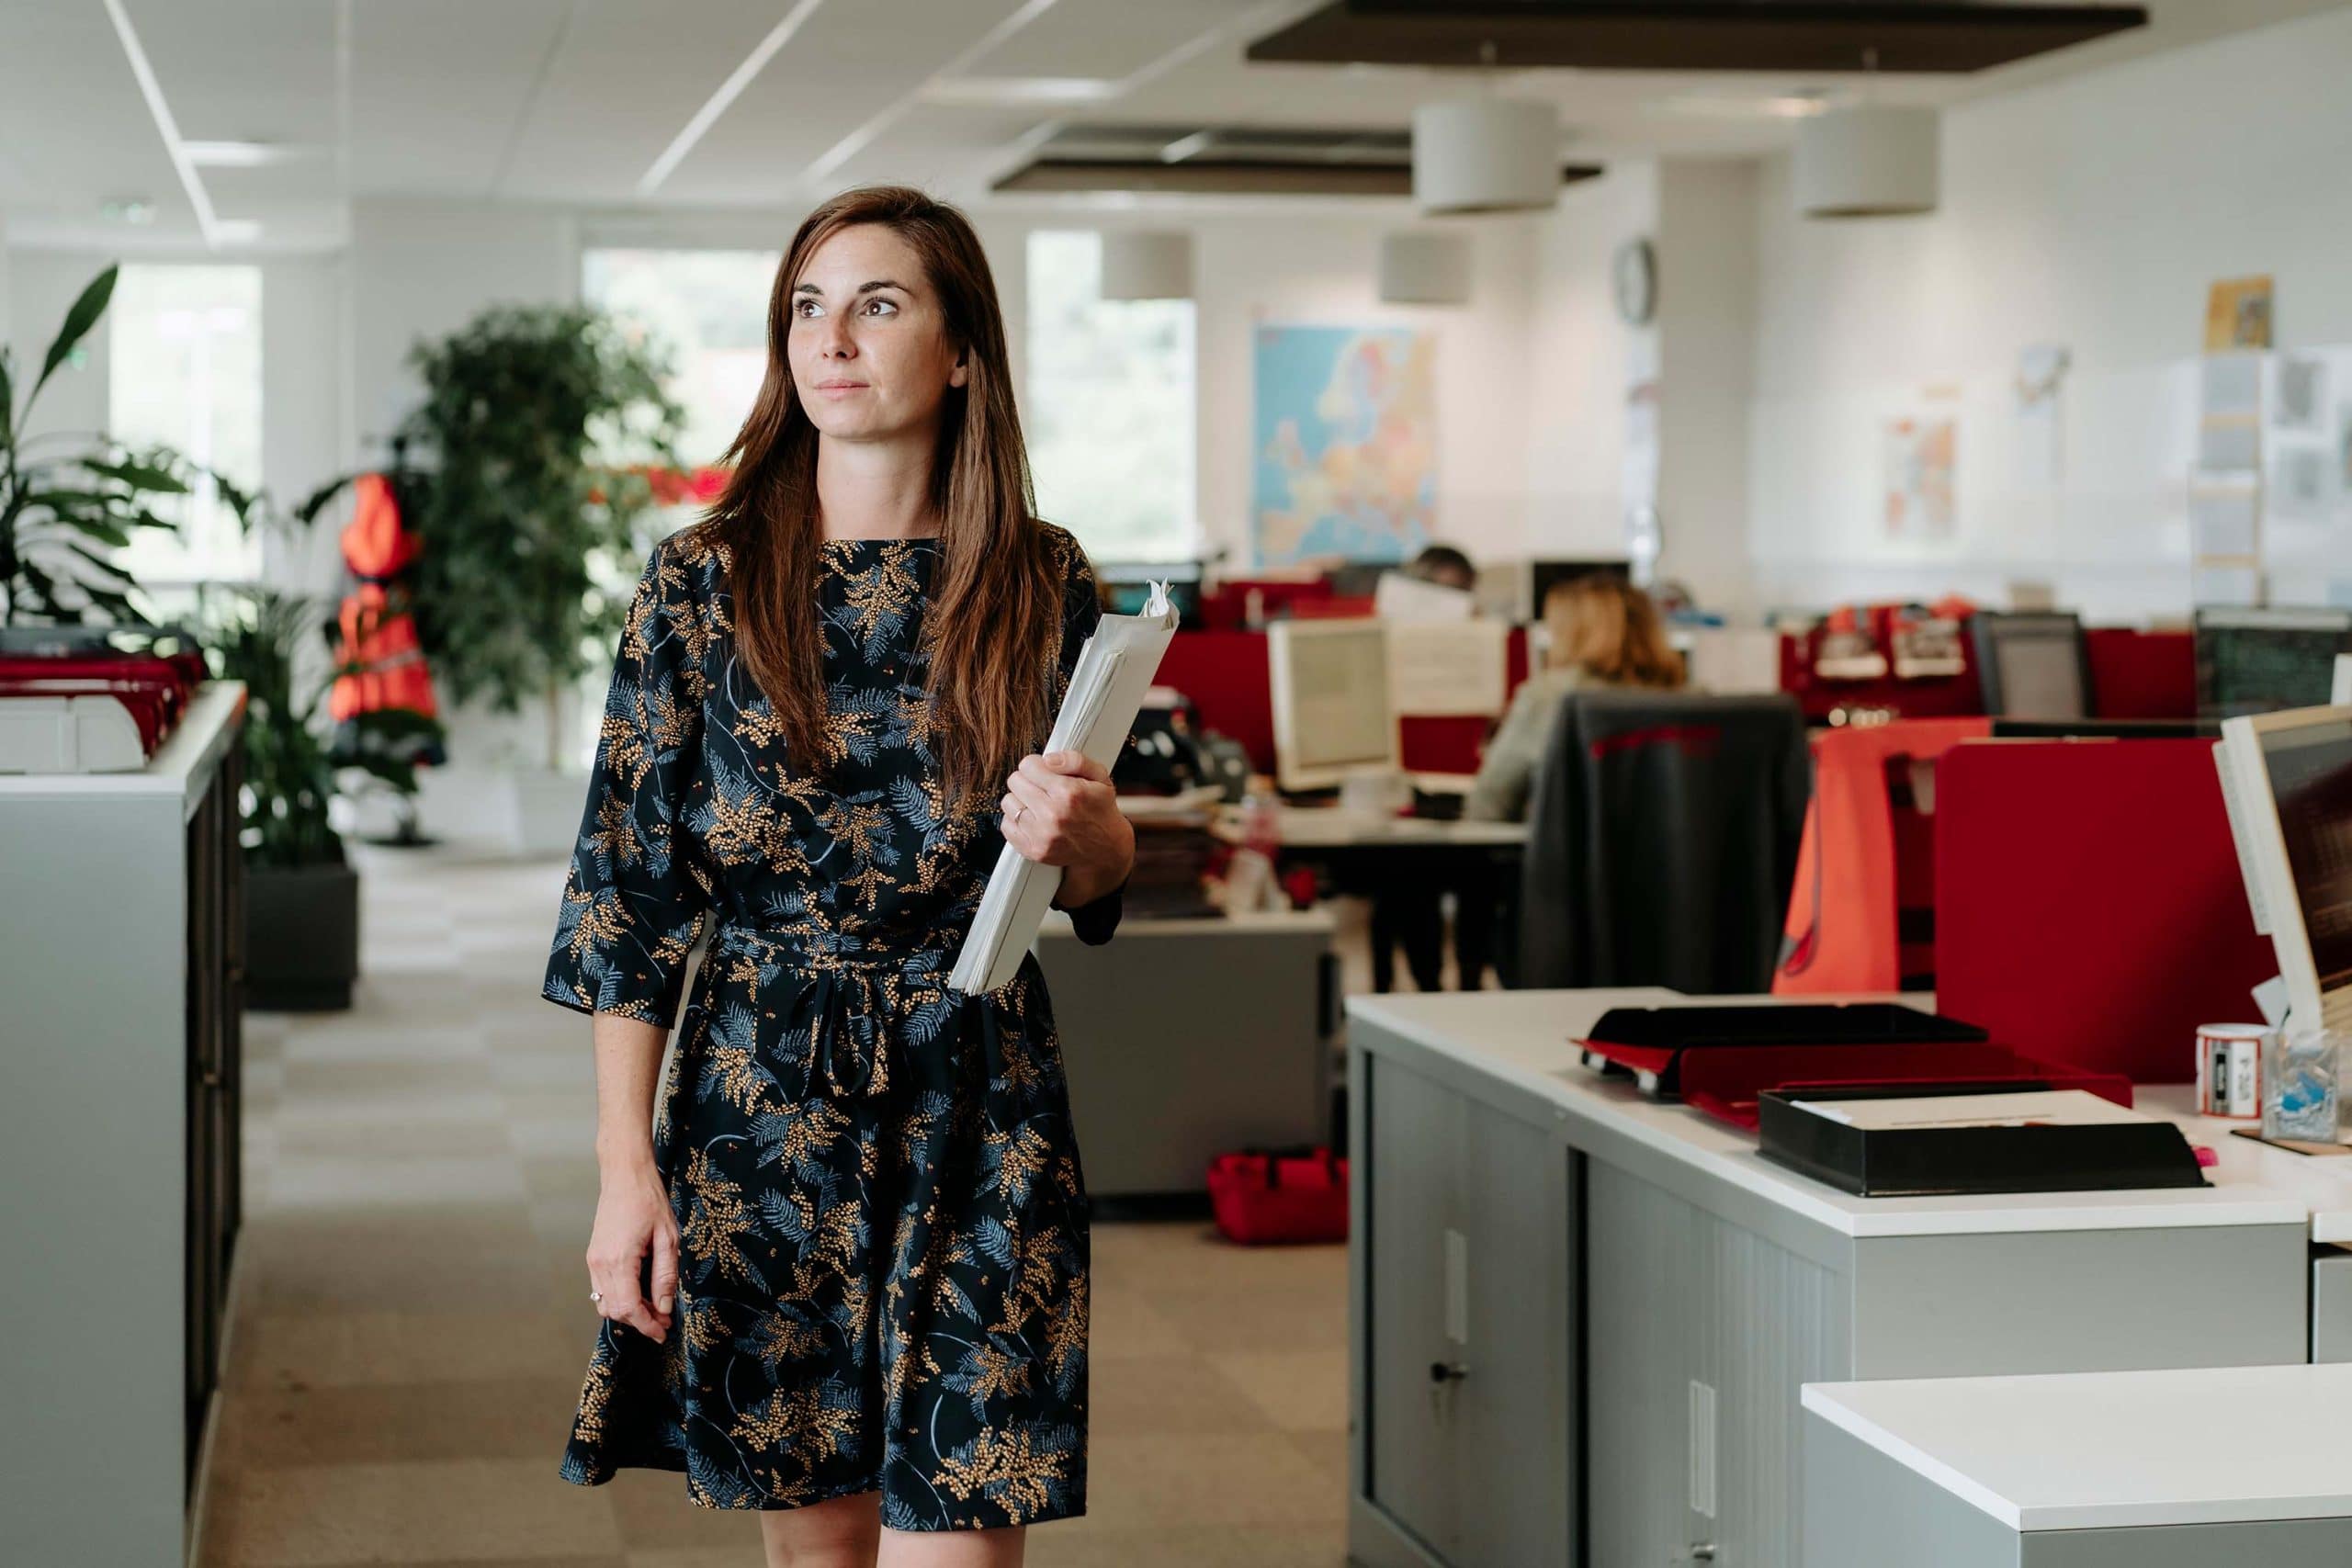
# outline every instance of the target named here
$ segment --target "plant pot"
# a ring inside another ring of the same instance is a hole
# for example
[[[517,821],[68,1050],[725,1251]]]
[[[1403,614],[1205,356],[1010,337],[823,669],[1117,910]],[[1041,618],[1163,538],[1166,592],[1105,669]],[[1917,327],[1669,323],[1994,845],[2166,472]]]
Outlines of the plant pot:
[[[514,853],[529,857],[569,857],[576,842],[591,781],[587,771],[517,767],[507,773],[511,807],[508,839]]]
[[[246,1006],[253,1010],[318,1011],[348,1009],[358,967],[359,875],[345,863],[279,868],[248,863],[245,874],[246,945]]]

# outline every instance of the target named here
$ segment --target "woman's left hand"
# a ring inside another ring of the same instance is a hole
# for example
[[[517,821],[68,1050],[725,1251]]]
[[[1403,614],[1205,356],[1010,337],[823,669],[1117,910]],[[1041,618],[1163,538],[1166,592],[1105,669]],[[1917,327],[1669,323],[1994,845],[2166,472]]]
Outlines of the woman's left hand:
[[[1090,902],[1124,883],[1132,865],[1135,843],[1133,828],[1118,807],[1107,770],[1077,750],[1063,750],[1024,757],[1008,780],[1008,792],[1001,801],[1002,836],[1024,859],[1065,868],[1063,882],[1055,902],[1065,908]]]

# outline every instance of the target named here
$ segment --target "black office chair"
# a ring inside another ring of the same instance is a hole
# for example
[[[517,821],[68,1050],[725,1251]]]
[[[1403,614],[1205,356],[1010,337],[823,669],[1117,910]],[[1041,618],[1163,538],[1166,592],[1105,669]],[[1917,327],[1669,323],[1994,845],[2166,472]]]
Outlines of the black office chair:
[[[1811,784],[1811,765],[1801,707],[1789,694],[1726,695],[1616,690],[1571,694],[1563,703],[1532,788],[1529,840],[1523,859],[1516,984],[1529,988],[1661,985],[1692,994],[1763,992],[1771,985]]]

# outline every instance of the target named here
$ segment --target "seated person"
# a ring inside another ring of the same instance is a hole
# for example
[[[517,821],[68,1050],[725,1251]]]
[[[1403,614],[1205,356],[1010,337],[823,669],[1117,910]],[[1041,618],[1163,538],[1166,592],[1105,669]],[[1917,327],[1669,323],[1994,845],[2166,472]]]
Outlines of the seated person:
[[[1554,719],[1567,694],[1597,686],[1679,688],[1686,681],[1683,660],[1668,643],[1661,616],[1645,591],[1612,574],[1592,573],[1555,583],[1546,595],[1542,615],[1550,639],[1544,668],[1532,671],[1515,692],[1507,713],[1486,749],[1478,773],[1463,807],[1464,819],[1524,820],[1533,773],[1545,750]]]
[[[1424,547],[1412,560],[1399,568],[1407,576],[1467,592],[1474,590],[1476,579],[1476,569],[1465,553],[1453,546],[1433,543]]]

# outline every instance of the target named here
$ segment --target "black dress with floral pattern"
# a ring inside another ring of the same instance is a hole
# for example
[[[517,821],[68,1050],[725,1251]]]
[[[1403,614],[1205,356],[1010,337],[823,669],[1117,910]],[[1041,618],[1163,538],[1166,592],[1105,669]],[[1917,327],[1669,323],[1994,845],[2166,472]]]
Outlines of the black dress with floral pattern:
[[[780,1509],[878,1488],[883,1523],[905,1530],[1032,1524],[1085,1512],[1090,1213],[1051,1007],[1034,953],[999,991],[967,997],[945,983],[1002,843],[996,809],[945,805],[923,693],[922,614],[942,547],[932,539],[825,541],[820,591],[830,714],[823,784],[786,769],[771,707],[736,656],[725,547],[693,525],[652,550],[620,640],[588,797],[544,980],[547,1000],[680,1027],[653,1129],[655,1155],[681,1230],[681,1278],[671,1333],[660,1342],[608,1319],[596,1337],[560,1474],[596,1485],[627,1465],[684,1471],[692,1501],[715,1508]],[[1056,705],[1100,609],[1088,558],[1067,530],[1039,523],[1063,570],[1062,628],[1049,689]],[[1107,942],[1121,915],[1118,891],[1071,911],[1082,941]],[[707,908],[718,920],[688,995],[684,970]]]

